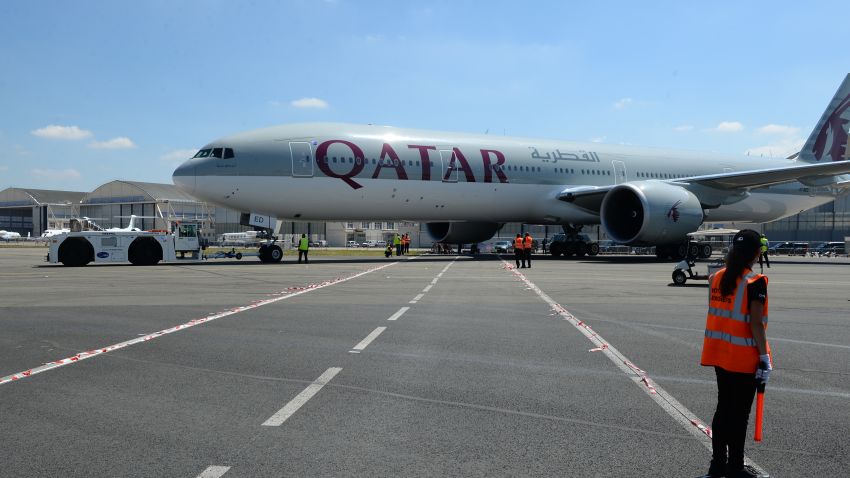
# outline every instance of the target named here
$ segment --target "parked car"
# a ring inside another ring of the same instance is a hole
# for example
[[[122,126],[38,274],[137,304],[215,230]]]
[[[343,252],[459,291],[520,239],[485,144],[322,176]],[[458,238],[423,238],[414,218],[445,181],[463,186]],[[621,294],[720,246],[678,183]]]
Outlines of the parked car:
[[[845,242],[840,242],[835,241],[833,242],[826,242],[818,245],[810,250],[812,255],[816,256],[829,255],[842,255],[846,253],[845,248]]]
[[[367,240],[361,244],[361,247],[376,247],[377,245],[377,241],[373,240]]]
[[[381,240],[377,240],[379,241],[375,241],[375,247],[385,248],[387,245],[387,241]]]
[[[587,234],[575,234],[567,235],[562,233],[553,235],[551,244],[549,246],[549,251],[554,257],[563,256],[569,257],[574,255],[579,256],[589,255],[594,256],[599,253],[599,244],[591,240]]]
[[[346,242],[346,247],[352,247],[350,248],[358,247],[358,243],[356,241],[350,240]]]
[[[808,251],[810,245],[806,242],[798,242],[786,241],[773,246],[775,247],[769,249],[769,253],[773,255],[805,255]]]
[[[498,241],[493,244],[493,253],[508,253],[513,252],[513,243],[510,241]]]

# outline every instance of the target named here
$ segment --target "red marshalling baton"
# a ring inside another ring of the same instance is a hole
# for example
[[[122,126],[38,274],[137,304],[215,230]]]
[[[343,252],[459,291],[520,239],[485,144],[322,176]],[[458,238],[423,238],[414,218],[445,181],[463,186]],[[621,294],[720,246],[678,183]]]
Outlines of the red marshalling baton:
[[[755,424],[754,441],[759,442],[763,441],[762,440],[764,398],[765,385],[763,382],[758,385],[757,393],[756,412]]]

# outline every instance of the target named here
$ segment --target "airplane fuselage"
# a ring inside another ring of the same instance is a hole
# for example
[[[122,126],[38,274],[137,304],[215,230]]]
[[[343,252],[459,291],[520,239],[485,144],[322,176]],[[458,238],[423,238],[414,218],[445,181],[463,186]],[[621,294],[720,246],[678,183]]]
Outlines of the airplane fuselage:
[[[202,200],[236,210],[258,212],[294,220],[381,220],[518,222],[542,224],[598,224],[600,216],[556,197],[567,187],[604,186],[632,181],[686,181],[688,177],[727,172],[768,168],[795,164],[788,160],[586,143],[454,133],[375,126],[324,123],[285,125],[234,135],[210,143],[174,173],[174,183]],[[768,222],[835,200],[828,188],[813,189],[798,183],[754,189],[746,199],[708,211],[707,222],[739,221]]]

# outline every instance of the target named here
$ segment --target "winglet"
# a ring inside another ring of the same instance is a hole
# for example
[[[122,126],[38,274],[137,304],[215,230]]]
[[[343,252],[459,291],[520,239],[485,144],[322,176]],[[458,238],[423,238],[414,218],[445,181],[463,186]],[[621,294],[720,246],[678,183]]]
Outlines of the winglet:
[[[814,163],[824,161],[838,161],[850,159],[850,147],[848,147],[848,123],[850,123],[850,73],[845,78],[806,142],[799,154],[799,161]]]

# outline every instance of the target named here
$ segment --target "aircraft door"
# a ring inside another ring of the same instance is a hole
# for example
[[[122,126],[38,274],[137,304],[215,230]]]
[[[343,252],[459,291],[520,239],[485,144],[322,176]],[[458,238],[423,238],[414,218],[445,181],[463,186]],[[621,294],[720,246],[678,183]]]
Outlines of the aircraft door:
[[[441,177],[443,182],[447,182],[456,183],[458,180],[458,166],[454,157],[454,152],[451,150],[439,150],[442,166],[442,175]]]
[[[619,184],[623,183],[627,181],[626,168],[625,163],[622,161],[613,160],[612,162],[614,171],[614,178],[615,184]]]
[[[314,177],[314,169],[313,152],[310,143],[306,142],[290,142],[289,145],[291,153],[291,157],[292,177]]]

